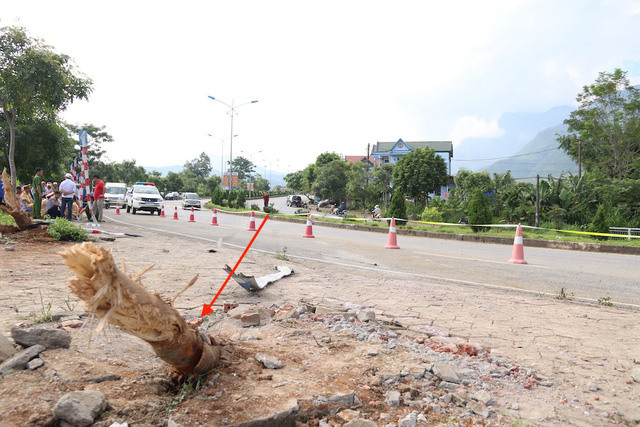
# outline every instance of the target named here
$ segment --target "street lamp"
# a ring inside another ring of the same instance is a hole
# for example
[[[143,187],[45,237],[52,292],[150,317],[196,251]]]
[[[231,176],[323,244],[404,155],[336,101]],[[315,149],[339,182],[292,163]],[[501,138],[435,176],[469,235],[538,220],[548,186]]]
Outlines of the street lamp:
[[[229,187],[231,192],[232,187],[233,165],[232,166],[233,154],[232,150],[233,148],[233,136],[234,138],[233,129],[233,119],[234,115],[237,115],[236,109],[244,105],[256,103],[259,101],[255,100],[234,106],[234,99],[230,105],[212,96],[208,96],[211,100],[217,101],[221,103],[230,109],[227,113],[231,118],[230,146],[229,176],[230,181],[230,185]]]

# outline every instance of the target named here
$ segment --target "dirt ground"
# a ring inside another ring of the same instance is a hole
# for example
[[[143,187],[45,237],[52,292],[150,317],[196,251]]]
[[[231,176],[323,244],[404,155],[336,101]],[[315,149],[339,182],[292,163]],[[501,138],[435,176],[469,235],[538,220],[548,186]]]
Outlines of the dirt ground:
[[[225,356],[222,365],[190,394],[188,385],[176,385],[176,377],[145,343],[115,329],[98,334],[77,299],[67,288],[69,274],[58,253],[72,243],[53,242],[41,229],[16,234],[4,226],[0,249],[0,274],[3,292],[0,298],[0,332],[9,338],[11,326],[28,326],[49,311],[58,320],[45,325],[58,328],[60,318],[79,315],[85,324],[71,330],[71,349],[48,350],[41,355],[47,365],[37,370],[16,372],[0,379],[0,426],[46,425],[51,422],[51,409],[62,395],[72,390],[99,389],[107,396],[109,407],[96,421],[98,425],[127,422],[129,426],[188,425],[282,425],[273,414],[294,412],[297,425],[317,426],[323,418],[331,425],[342,425],[358,415],[381,425],[400,425],[412,412],[423,417],[424,425],[637,425],[640,420],[640,384],[632,380],[632,373],[640,367],[640,319],[637,312],[480,288],[426,282],[298,260],[280,260],[269,254],[249,252],[238,270],[251,275],[268,274],[275,265],[289,265],[296,273],[252,294],[230,281],[217,301],[208,331],[224,344]],[[227,277],[221,267],[234,264],[242,252],[224,245],[219,251],[207,244],[145,231],[144,237],[96,242],[110,249],[116,259],[134,273],[151,264],[156,266],[142,277],[149,289],[171,298],[196,274],[201,275],[196,284],[177,299],[174,307],[187,318],[198,319],[204,303],[209,303]],[[470,375],[456,390],[447,390],[428,371],[443,359]],[[246,328],[222,311],[225,302],[261,311],[261,326]],[[490,391],[489,418],[471,412],[462,400],[480,389]],[[254,356],[263,352],[282,360],[284,369],[266,369]],[[400,391],[403,404],[391,407],[385,401],[388,391]],[[299,319],[275,320],[290,307],[304,313]],[[360,309],[375,312],[376,324],[356,319]],[[412,377],[416,368],[428,369],[423,378]],[[109,225],[109,231],[124,231]]]

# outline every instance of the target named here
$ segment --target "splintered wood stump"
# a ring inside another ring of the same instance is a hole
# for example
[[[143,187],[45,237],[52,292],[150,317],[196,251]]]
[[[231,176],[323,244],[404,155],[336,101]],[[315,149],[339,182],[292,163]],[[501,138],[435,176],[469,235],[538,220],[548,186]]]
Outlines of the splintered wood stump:
[[[6,205],[0,205],[0,208],[13,217],[19,230],[22,231],[28,228],[32,225],[32,221],[28,213],[24,211],[22,202],[17,196],[14,188],[7,174],[6,168],[4,168],[1,178],[3,182],[5,195],[4,198]]]
[[[211,337],[199,333],[197,329],[187,324],[177,311],[157,295],[149,293],[139,280],[144,272],[130,277],[117,267],[109,250],[98,247],[91,243],[84,243],[67,249],[61,253],[65,263],[76,275],[69,279],[69,286],[72,292],[85,302],[86,311],[95,315],[99,320],[97,331],[101,331],[107,323],[115,326],[149,343],[160,358],[171,365],[181,374],[207,374],[219,363],[220,350]]]

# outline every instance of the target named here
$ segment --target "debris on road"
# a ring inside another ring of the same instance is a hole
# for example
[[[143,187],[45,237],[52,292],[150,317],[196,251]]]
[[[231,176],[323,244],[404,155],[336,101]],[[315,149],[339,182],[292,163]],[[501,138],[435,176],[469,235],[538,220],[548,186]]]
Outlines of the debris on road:
[[[274,269],[278,270],[278,273],[274,273],[264,276],[259,277],[249,276],[242,273],[235,273],[229,265],[225,265],[223,269],[229,274],[231,274],[233,279],[241,286],[248,291],[259,291],[265,288],[269,284],[274,282],[284,277],[291,275],[294,272],[289,267],[283,266],[276,266]]]

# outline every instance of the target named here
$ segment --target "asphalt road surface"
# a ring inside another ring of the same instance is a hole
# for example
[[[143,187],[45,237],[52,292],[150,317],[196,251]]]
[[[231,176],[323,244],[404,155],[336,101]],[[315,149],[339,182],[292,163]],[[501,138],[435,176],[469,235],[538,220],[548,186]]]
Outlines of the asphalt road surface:
[[[384,249],[388,237],[386,233],[363,232],[318,226],[313,227],[314,238],[302,238],[306,225],[268,220],[250,250],[274,253],[287,247],[287,257],[314,260],[323,264],[330,270],[332,264],[376,272],[425,284],[436,282],[458,283],[463,286],[480,286],[556,295],[561,294],[594,301],[603,298],[610,298],[612,302],[625,304],[640,308],[640,286],[638,282],[640,259],[636,256],[537,248],[527,248],[525,231],[524,253],[527,265],[508,264],[507,260],[511,257],[512,246],[453,241],[409,236],[398,236],[399,250]],[[194,211],[195,223],[188,222],[190,212],[181,210],[179,202],[166,201],[166,219],[146,213],[114,215],[115,209],[106,210],[104,230],[108,231],[110,222],[129,225],[141,235],[146,228],[213,243],[222,238],[223,244],[245,249],[255,233],[247,231],[250,217],[222,213],[218,213],[218,227],[210,226],[212,215],[210,210]],[[178,206],[180,220],[172,221],[174,206]],[[257,217],[256,228],[260,226],[262,219]]]

